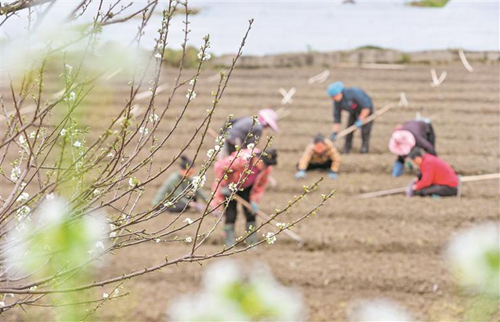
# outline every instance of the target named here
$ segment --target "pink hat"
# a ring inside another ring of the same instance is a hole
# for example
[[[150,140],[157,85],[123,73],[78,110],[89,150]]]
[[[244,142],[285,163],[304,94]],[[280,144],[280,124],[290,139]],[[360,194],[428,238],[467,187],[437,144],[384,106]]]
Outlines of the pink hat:
[[[414,135],[410,132],[405,130],[398,130],[393,133],[389,142],[389,148],[392,153],[399,156],[403,156],[408,155],[416,143]]]
[[[258,114],[261,120],[262,125],[268,125],[273,131],[277,133],[278,131],[278,126],[277,122],[279,117],[278,116],[278,115],[274,110],[270,109],[262,109],[264,110],[260,110]]]

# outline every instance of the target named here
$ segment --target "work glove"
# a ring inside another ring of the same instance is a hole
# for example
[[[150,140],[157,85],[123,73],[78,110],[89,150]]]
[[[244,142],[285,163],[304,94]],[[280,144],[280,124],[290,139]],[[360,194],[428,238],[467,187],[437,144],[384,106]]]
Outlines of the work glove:
[[[306,177],[307,175],[305,170],[300,170],[296,172],[295,177],[297,179],[307,178]]]
[[[330,137],[329,137],[331,141],[335,141],[337,134],[336,132],[332,132],[330,135]]]
[[[328,175],[330,179],[336,179],[338,178],[338,174],[335,172],[331,170],[329,170]]]
[[[231,190],[227,187],[222,187],[221,190],[221,194],[225,197],[229,197],[231,194]]]
[[[358,129],[362,127],[363,125],[363,124],[362,120],[358,119],[359,120],[356,120],[354,124]]]
[[[254,201],[252,201],[251,204],[252,211],[254,214],[258,214],[257,213],[259,209],[259,208],[258,204]]]
[[[411,197],[415,194],[414,193],[413,187],[416,181],[417,180],[411,180],[407,187],[406,186],[405,193],[407,197]]]
[[[393,166],[392,171],[392,175],[393,177],[397,177],[403,174],[404,170],[404,164],[400,162],[396,161]]]

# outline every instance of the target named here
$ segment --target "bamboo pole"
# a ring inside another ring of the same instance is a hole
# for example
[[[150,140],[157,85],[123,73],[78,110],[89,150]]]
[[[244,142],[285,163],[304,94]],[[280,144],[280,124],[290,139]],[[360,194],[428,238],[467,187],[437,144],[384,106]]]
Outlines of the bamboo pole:
[[[372,192],[362,194],[357,197],[362,199],[371,198],[382,196],[391,195],[397,194],[405,192],[406,187],[397,188],[391,189]],[[496,173],[492,174],[478,175],[472,176],[460,177],[460,183],[481,181],[485,180],[500,179],[500,173]]]
[[[304,243],[303,238],[288,229],[286,229],[282,231],[290,237],[296,241],[301,245]],[[241,197],[237,195],[234,195],[236,201],[240,203],[241,205],[249,210],[252,210],[251,204]],[[267,221],[275,221],[270,216],[260,210],[256,211],[256,215],[260,216],[262,218]]]

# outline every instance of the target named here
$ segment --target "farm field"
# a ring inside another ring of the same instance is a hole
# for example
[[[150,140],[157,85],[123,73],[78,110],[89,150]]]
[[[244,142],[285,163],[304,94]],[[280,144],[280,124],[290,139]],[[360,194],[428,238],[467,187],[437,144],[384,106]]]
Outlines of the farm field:
[[[431,87],[430,65],[408,65],[405,70],[372,70],[357,68],[331,69],[329,78],[323,83],[309,85],[307,79],[323,71],[322,67],[279,69],[236,69],[213,118],[213,129],[219,128],[230,113],[237,117],[256,113],[261,108],[281,108],[281,95],[277,89],[297,87],[292,104],[283,105],[291,113],[280,122],[280,132],[272,143],[279,150],[278,165],[273,173],[278,185],[268,188],[261,203],[261,210],[270,213],[276,208],[283,209],[292,198],[303,192],[303,185],[309,185],[321,177],[321,173],[310,173],[306,180],[294,180],[295,167],[302,151],[316,133],[330,134],[332,120],[332,102],[325,94],[327,84],[340,79],[348,86],[360,86],[371,96],[377,109],[398,101],[400,92],[405,92],[410,105],[393,109],[375,122],[372,133],[370,155],[359,155],[360,135],[356,132],[352,154],[343,155],[338,181],[325,178],[318,190],[305,199],[280,221],[287,222],[304,214],[321,201],[321,195],[335,189],[335,197],[317,212],[292,230],[306,240],[302,248],[283,234],[274,245],[260,245],[258,249],[233,257],[245,261],[259,261],[268,266],[281,283],[301,290],[308,308],[308,321],[345,321],[349,303],[358,299],[377,297],[394,299],[411,311],[416,320],[449,320],[457,318],[471,300],[460,293],[443,259],[442,252],[447,242],[457,230],[482,222],[499,220],[500,192],[499,180],[463,184],[462,198],[407,198],[401,195],[370,199],[356,199],[361,193],[405,186],[413,176],[408,173],[398,179],[389,176],[395,158],[388,150],[389,137],[395,126],[415,117],[416,113],[431,119],[437,136],[436,146],[439,156],[451,164],[459,175],[466,176],[500,172],[500,74],[498,65],[476,65],[472,74],[458,64],[437,67],[438,73],[447,70],[448,78],[438,87]],[[168,305],[181,294],[198,290],[203,267],[197,263],[184,263],[125,282],[123,290],[131,295],[104,305],[94,318],[109,321],[165,321]],[[101,280],[162,262],[166,253],[173,256],[187,252],[190,246],[182,243],[157,243],[153,242],[108,256],[98,268],[95,279]],[[158,167],[167,164],[190,138],[190,134],[204,117],[212,99],[210,92],[218,86],[213,77],[218,71],[208,69],[200,76],[196,91],[197,97],[191,104],[166,148],[156,156],[155,163]],[[80,114],[83,124],[92,126],[89,140],[97,135],[124,104],[127,96],[126,82],[117,80],[90,93]],[[157,137],[166,136],[185,102],[185,91],[183,87],[165,117],[164,127],[157,131]],[[44,308],[29,308],[27,313],[19,308],[8,312],[4,321],[29,321],[49,314]],[[166,176],[162,176],[146,190],[146,194],[138,204],[138,209],[146,209]],[[200,254],[214,252],[222,247],[221,229],[199,250]],[[151,231],[170,215],[166,213],[143,227]],[[168,89],[157,97],[158,108],[165,104],[169,93]],[[166,69],[163,80],[167,84],[172,81],[176,71]],[[207,138],[203,146],[201,156],[215,144],[212,138]],[[243,233],[244,216],[238,216],[238,232]],[[210,170],[206,187],[210,187],[213,174]],[[195,150],[192,146],[185,155],[192,156]],[[195,218],[197,214],[189,212],[183,216]],[[47,88],[53,87],[57,92],[57,85],[48,83]],[[343,139],[336,145],[342,149]]]

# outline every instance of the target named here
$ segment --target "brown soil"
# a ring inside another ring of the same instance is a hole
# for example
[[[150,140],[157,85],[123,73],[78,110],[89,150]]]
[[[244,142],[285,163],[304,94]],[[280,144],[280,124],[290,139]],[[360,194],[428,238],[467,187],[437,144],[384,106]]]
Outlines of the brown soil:
[[[273,145],[280,150],[279,163],[273,175],[279,185],[268,189],[260,208],[269,212],[285,206],[289,200],[303,191],[302,186],[320,177],[322,173],[312,173],[304,182],[297,182],[293,176],[301,151],[316,132],[330,133],[332,119],[332,104],[324,94],[327,83],[339,79],[349,86],[360,86],[371,95],[377,108],[398,100],[400,92],[406,92],[410,107],[394,109],[376,121],[372,134],[371,155],[359,155],[359,134],[355,134],[354,153],[343,156],[339,179],[335,181],[325,180],[318,191],[298,205],[288,216],[295,218],[312,208],[321,198],[321,194],[336,188],[335,198],[294,230],[306,240],[301,248],[285,236],[279,236],[276,244],[260,246],[257,250],[236,256],[242,260],[258,260],[269,266],[281,283],[301,289],[309,310],[309,320],[320,321],[345,320],[347,307],[352,300],[370,297],[384,297],[394,299],[412,311],[417,320],[448,320],[457,318],[468,301],[458,290],[442,257],[443,247],[456,230],[489,220],[499,220],[499,181],[489,181],[465,184],[462,198],[425,199],[396,196],[362,200],[355,198],[360,193],[403,186],[411,179],[410,173],[394,180],[389,174],[395,157],[388,152],[387,144],[391,132],[397,124],[413,118],[417,112],[432,119],[437,135],[437,152],[463,176],[499,172],[499,66],[475,66],[475,73],[469,73],[460,65],[445,66],[449,76],[439,88],[431,88],[430,66],[411,66],[401,71],[387,71],[346,68],[335,70],[325,83],[308,85],[308,78],[321,72],[322,68],[236,70],[215,117],[213,128],[219,127],[230,112],[236,116],[252,114],[265,107],[281,108],[279,88],[297,88],[293,104],[284,106],[293,112],[280,123],[281,130]],[[197,291],[203,266],[187,263],[143,276],[125,283],[126,298],[106,304],[98,313],[97,319],[119,321],[164,321],[167,307],[178,295]],[[99,280],[162,262],[166,253],[172,256],[187,251],[187,245],[152,243],[117,253],[102,264],[95,278]],[[171,149],[181,148],[191,130],[206,112],[211,100],[210,93],[217,85],[207,80],[217,71],[207,71],[200,81],[196,98],[174,139],[167,145]],[[109,98],[95,100],[96,107],[86,116],[88,124],[102,124],[114,113],[112,108],[125,100],[126,86]],[[28,314],[17,308],[6,315],[7,320],[32,320],[50,316],[47,310],[28,308]],[[221,243],[218,236],[202,249],[200,254],[220,249]],[[165,149],[157,159],[157,165],[168,162],[176,150]],[[141,201],[139,208],[147,207],[163,176]],[[180,107],[184,94],[174,99],[174,106]],[[167,131],[173,121],[167,121],[159,136]],[[168,115],[172,120],[180,108],[173,108]],[[167,100],[165,92],[158,101],[158,107]],[[110,290],[106,288],[95,291],[97,295]],[[204,147],[205,152],[212,144],[211,138]],[[243,219],[240,215],[239,220],[241,232]],[[174,72],[168,71],[170,81]]]

